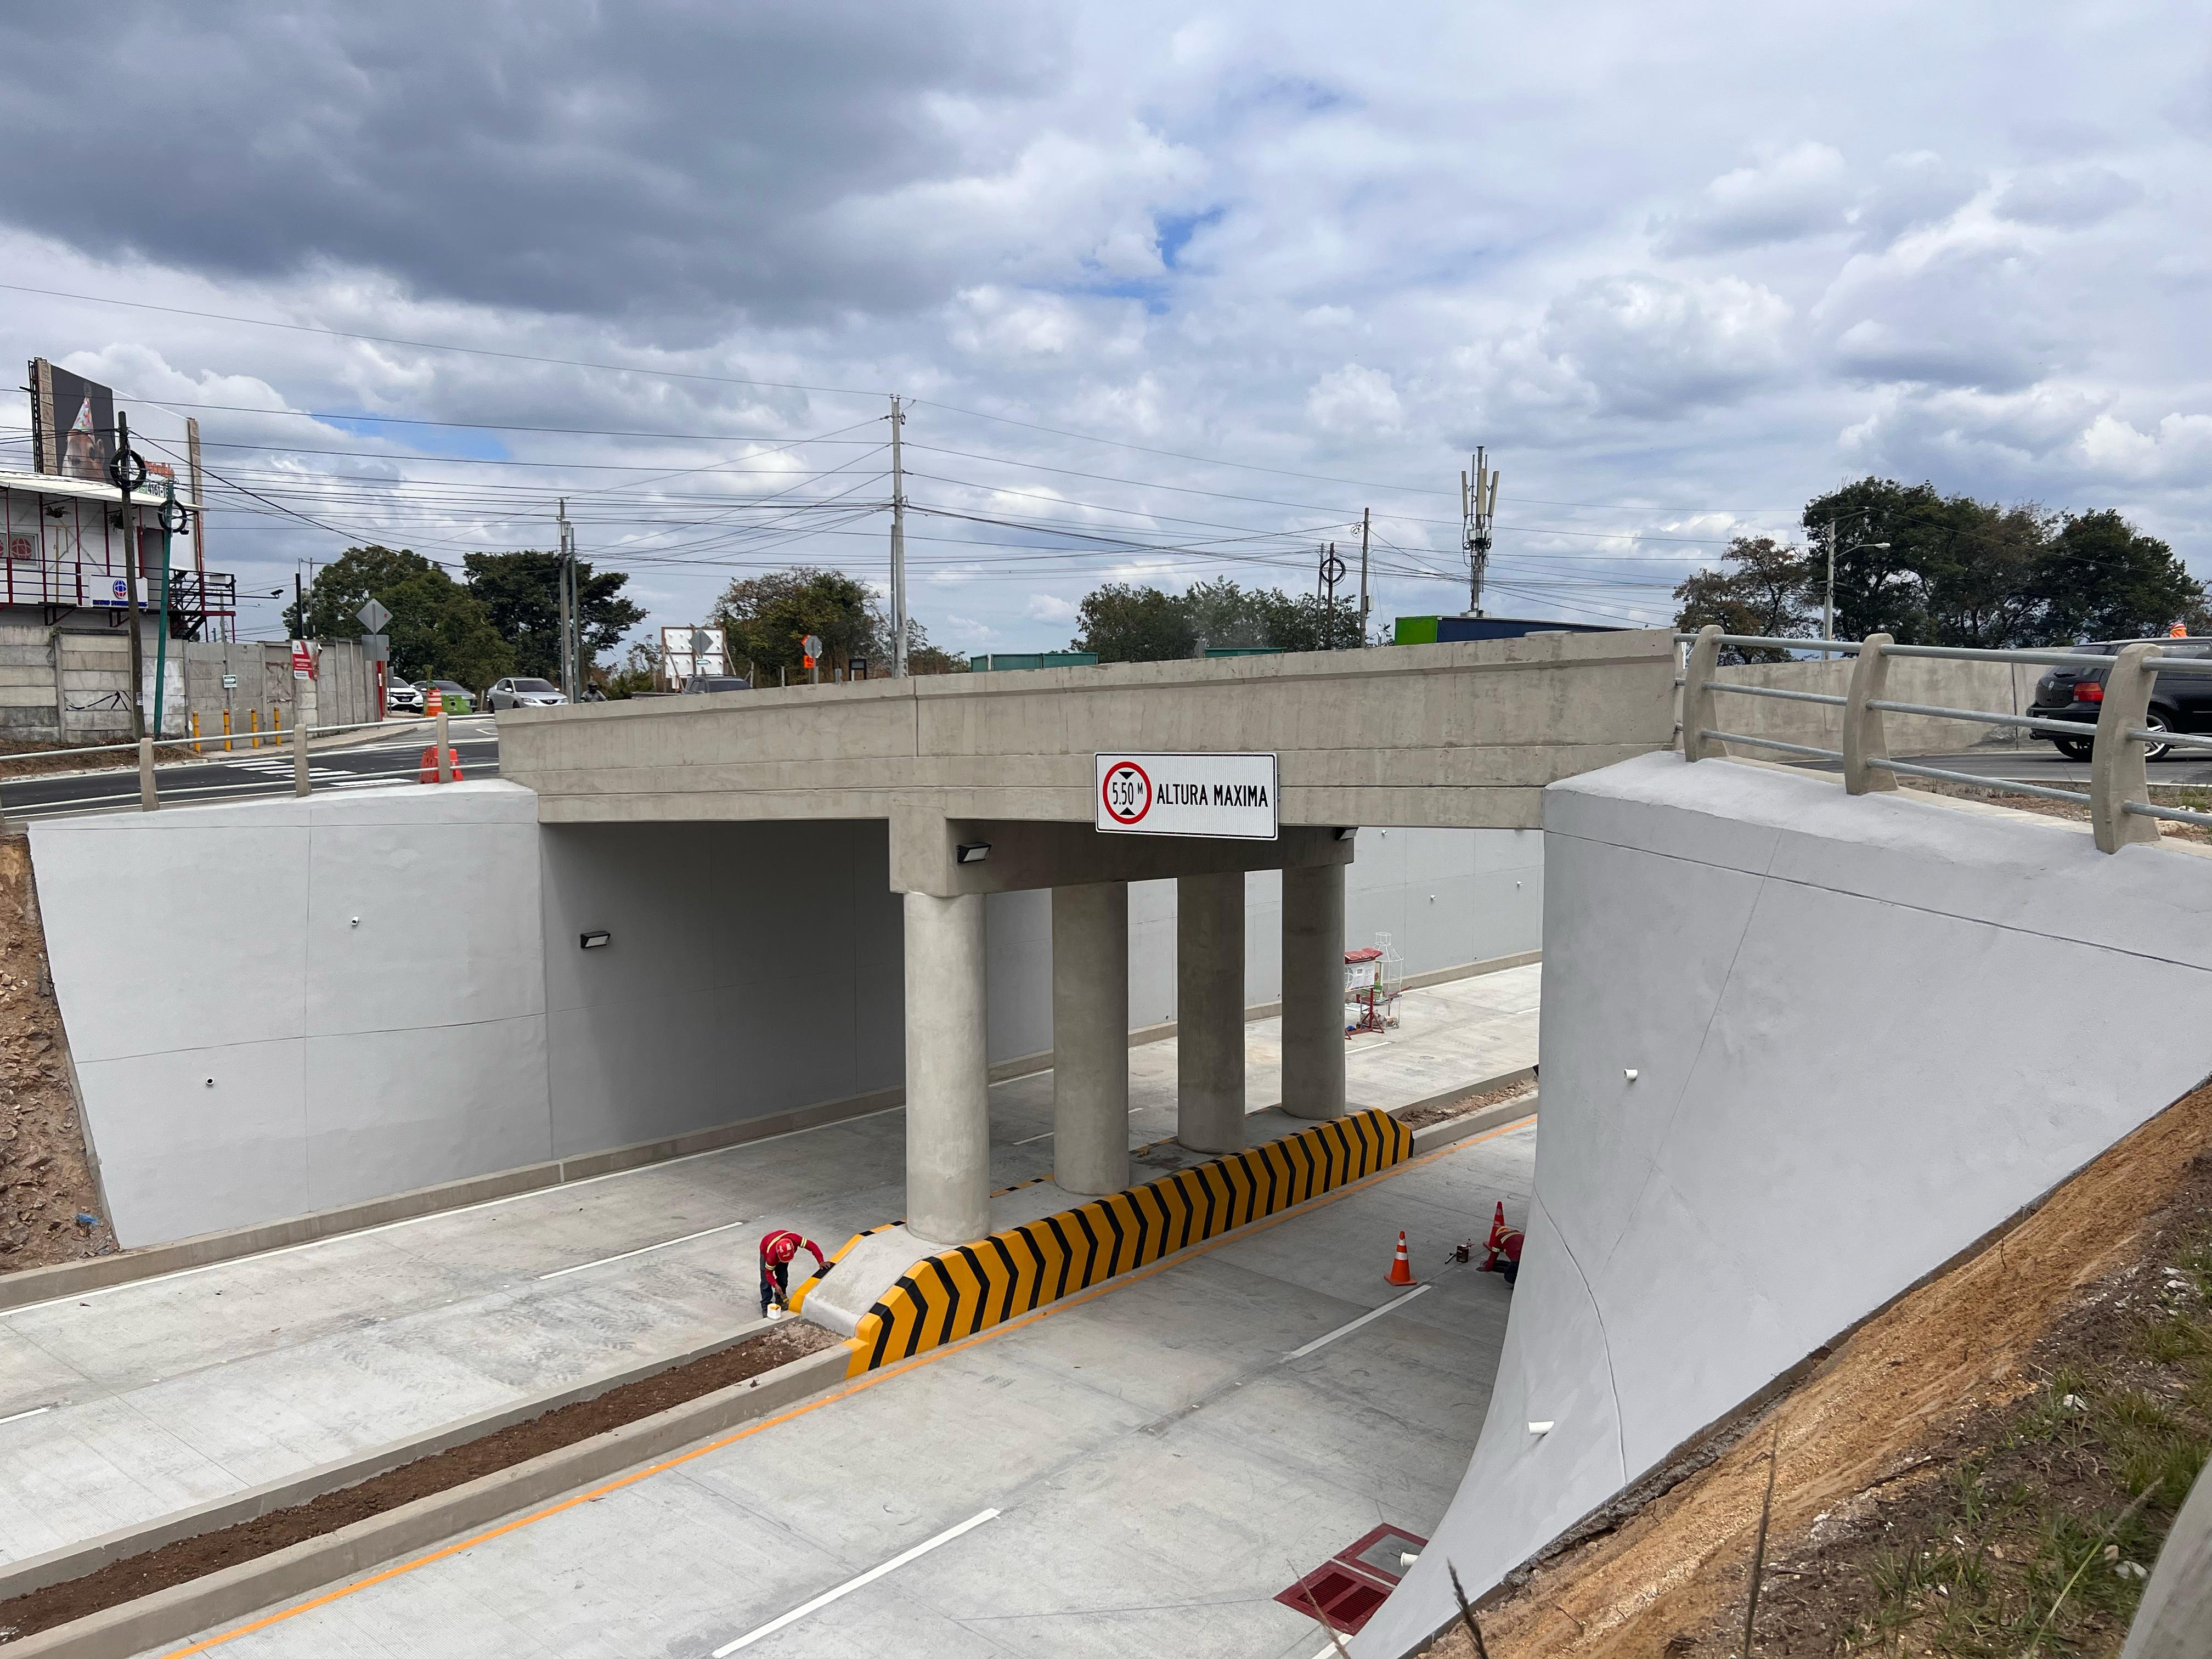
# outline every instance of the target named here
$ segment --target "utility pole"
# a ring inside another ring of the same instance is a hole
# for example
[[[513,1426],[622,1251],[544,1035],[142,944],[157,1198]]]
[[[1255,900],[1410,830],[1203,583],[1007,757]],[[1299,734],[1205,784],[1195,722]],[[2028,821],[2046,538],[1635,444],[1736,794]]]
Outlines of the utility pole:
[[[1823,617],[1822,636],[1824,640],[1833,638],[1835,581],[1837,550],[1839,544],[1839,523],[1832,516],[1829,526]],[[1829,653],[1823,651],[1822,657],[1826,657]]]
[[[892,673],[895,679],[908,677],[908,622],[906,592],[903,514],[905,509],[901,442],[903,417],[900,397],[891,396],[890,431],[891,434],[892,514],[890,537],[890,572],[894,631]]]
[[[185,428],[190,493],[196,516],[192,529],[196,571],[204,576],[205,572],[204,545],[205,512],[199,426],[196,417],[186,417]]]
[[[1359,619],[1361,646],[1365,647],[1369,635],[1370,597],[1369,577],[1369,550],[1371,509],[1363,507],[1361,552]]]
[[[1334,543],[1328,543],[1322,549],[1318,571],[1323,609],[1321,648],[1326,650],[1336,649],[1334,636],[1334,618],[1336,587],[1346,574],[1346,563],[1338,556]]]
[[[1468,473],[1462,472],[1464,542],[1468,556],[1470,586],[1469,614],[1481,617],[1481,588],[1492,543],[1492,527],[1500,475],[1487,465],[1486,448],[1479,446],[1474,459],[1474,475],[1471,489]]]
[[[560,498],[557,507],[559,561],[557,568],[558,607],[561,639],[560,659],[561,692],[572,704],[577,698],[573,643],[570,584],[572,566],[571,529],[565,514],[565,498]]]
[[[140,632],[141,611],[139,592],[141,565],[138,531],[133,499],[135,453],[131,449],[127,414],[117,411],[116,450],[110,465],[111,480],[119,489],[125,539],[129,638],[130,705],[133,740],[143,740],[147,737],[143,697],[143,647]]]

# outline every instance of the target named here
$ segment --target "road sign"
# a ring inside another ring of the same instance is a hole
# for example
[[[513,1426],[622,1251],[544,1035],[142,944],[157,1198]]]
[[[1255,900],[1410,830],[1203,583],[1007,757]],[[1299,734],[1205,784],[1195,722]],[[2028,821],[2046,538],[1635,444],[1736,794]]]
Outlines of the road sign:
[[[381,664],[389,660],[389,636],[380,633],[370,632],[359,636],[359,644],[365,657],[370,663]]]
[[[365,630],[373,635],[381,633],[392,615],[386,607],[372,597],[366,600],[355,614]]]
[[[231,673],[225,673],[222,678],[222,689],[227,691],[235,690],[237,685],[237,675]]]
[[[307,642],[302,639],[292,641],[291,665],[295,680],[311,679],[313,676],[314,659]]]
[[[823,654],[823,642],[818,636],[809,634],[802,640],[802,652],[807,658],[818,659]]]
[[[1278,762],[1273,753],[1145,753],[1095,755],[1095,827],[1099,832],[1273,841],[1278,837]]]

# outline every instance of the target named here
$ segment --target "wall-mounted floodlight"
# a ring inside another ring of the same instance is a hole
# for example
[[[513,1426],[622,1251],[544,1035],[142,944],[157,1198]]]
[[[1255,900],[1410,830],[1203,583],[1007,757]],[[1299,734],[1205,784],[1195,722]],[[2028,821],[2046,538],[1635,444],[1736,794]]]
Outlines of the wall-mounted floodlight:
[[[987,860],[991,850],[991,844],[988,842],[958,844],[956,850],[956,861],[961,865],[976,864]]]
[[[582,933],[580,936],[580,947],[586,950],[605,947],[611,944],[611,933],[603,929]]]

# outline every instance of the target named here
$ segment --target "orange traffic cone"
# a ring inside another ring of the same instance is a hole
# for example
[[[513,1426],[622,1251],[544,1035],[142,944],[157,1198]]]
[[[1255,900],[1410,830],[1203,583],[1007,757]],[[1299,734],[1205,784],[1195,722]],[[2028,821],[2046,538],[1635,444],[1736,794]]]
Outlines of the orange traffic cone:
[[[1400,1231],[1394,1258],[1386,1282],[1396,1286],[1412,1286],[1417,1282],[1411,1271],[1405,1231]]]

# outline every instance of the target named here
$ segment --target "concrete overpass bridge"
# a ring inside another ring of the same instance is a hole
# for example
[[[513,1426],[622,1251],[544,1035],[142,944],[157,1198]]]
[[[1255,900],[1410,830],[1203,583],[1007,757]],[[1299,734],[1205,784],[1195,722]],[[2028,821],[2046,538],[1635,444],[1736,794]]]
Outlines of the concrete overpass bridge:
[[[1669,634],[1649,631],[811,686],[512,714],[501,720],[501,775],[535,791],[543,824],[617,824],[708,820],[877,820],[889,823],[890,886],[903,896],[908,1232],[928,1243],[963,1243],[990,1232],[984,899],[990,892],[1051,889],[1055,1183],[1077,1195],[1127,1188],[1127,884],[1172,878],[1178,882],[1179,1136],[1186,1147],[1220,1154],[1244,1146],[1244,872],[1283,872],[1284,1110],[1316,1121],[1344,1113],[1344,876],[1359,826],[1535,829],[1545,785],[1670,744],[1675,655]],[[1279,763],[1274,840],[1100,834],[1094,827],[1098,754],[1268,753]]]

